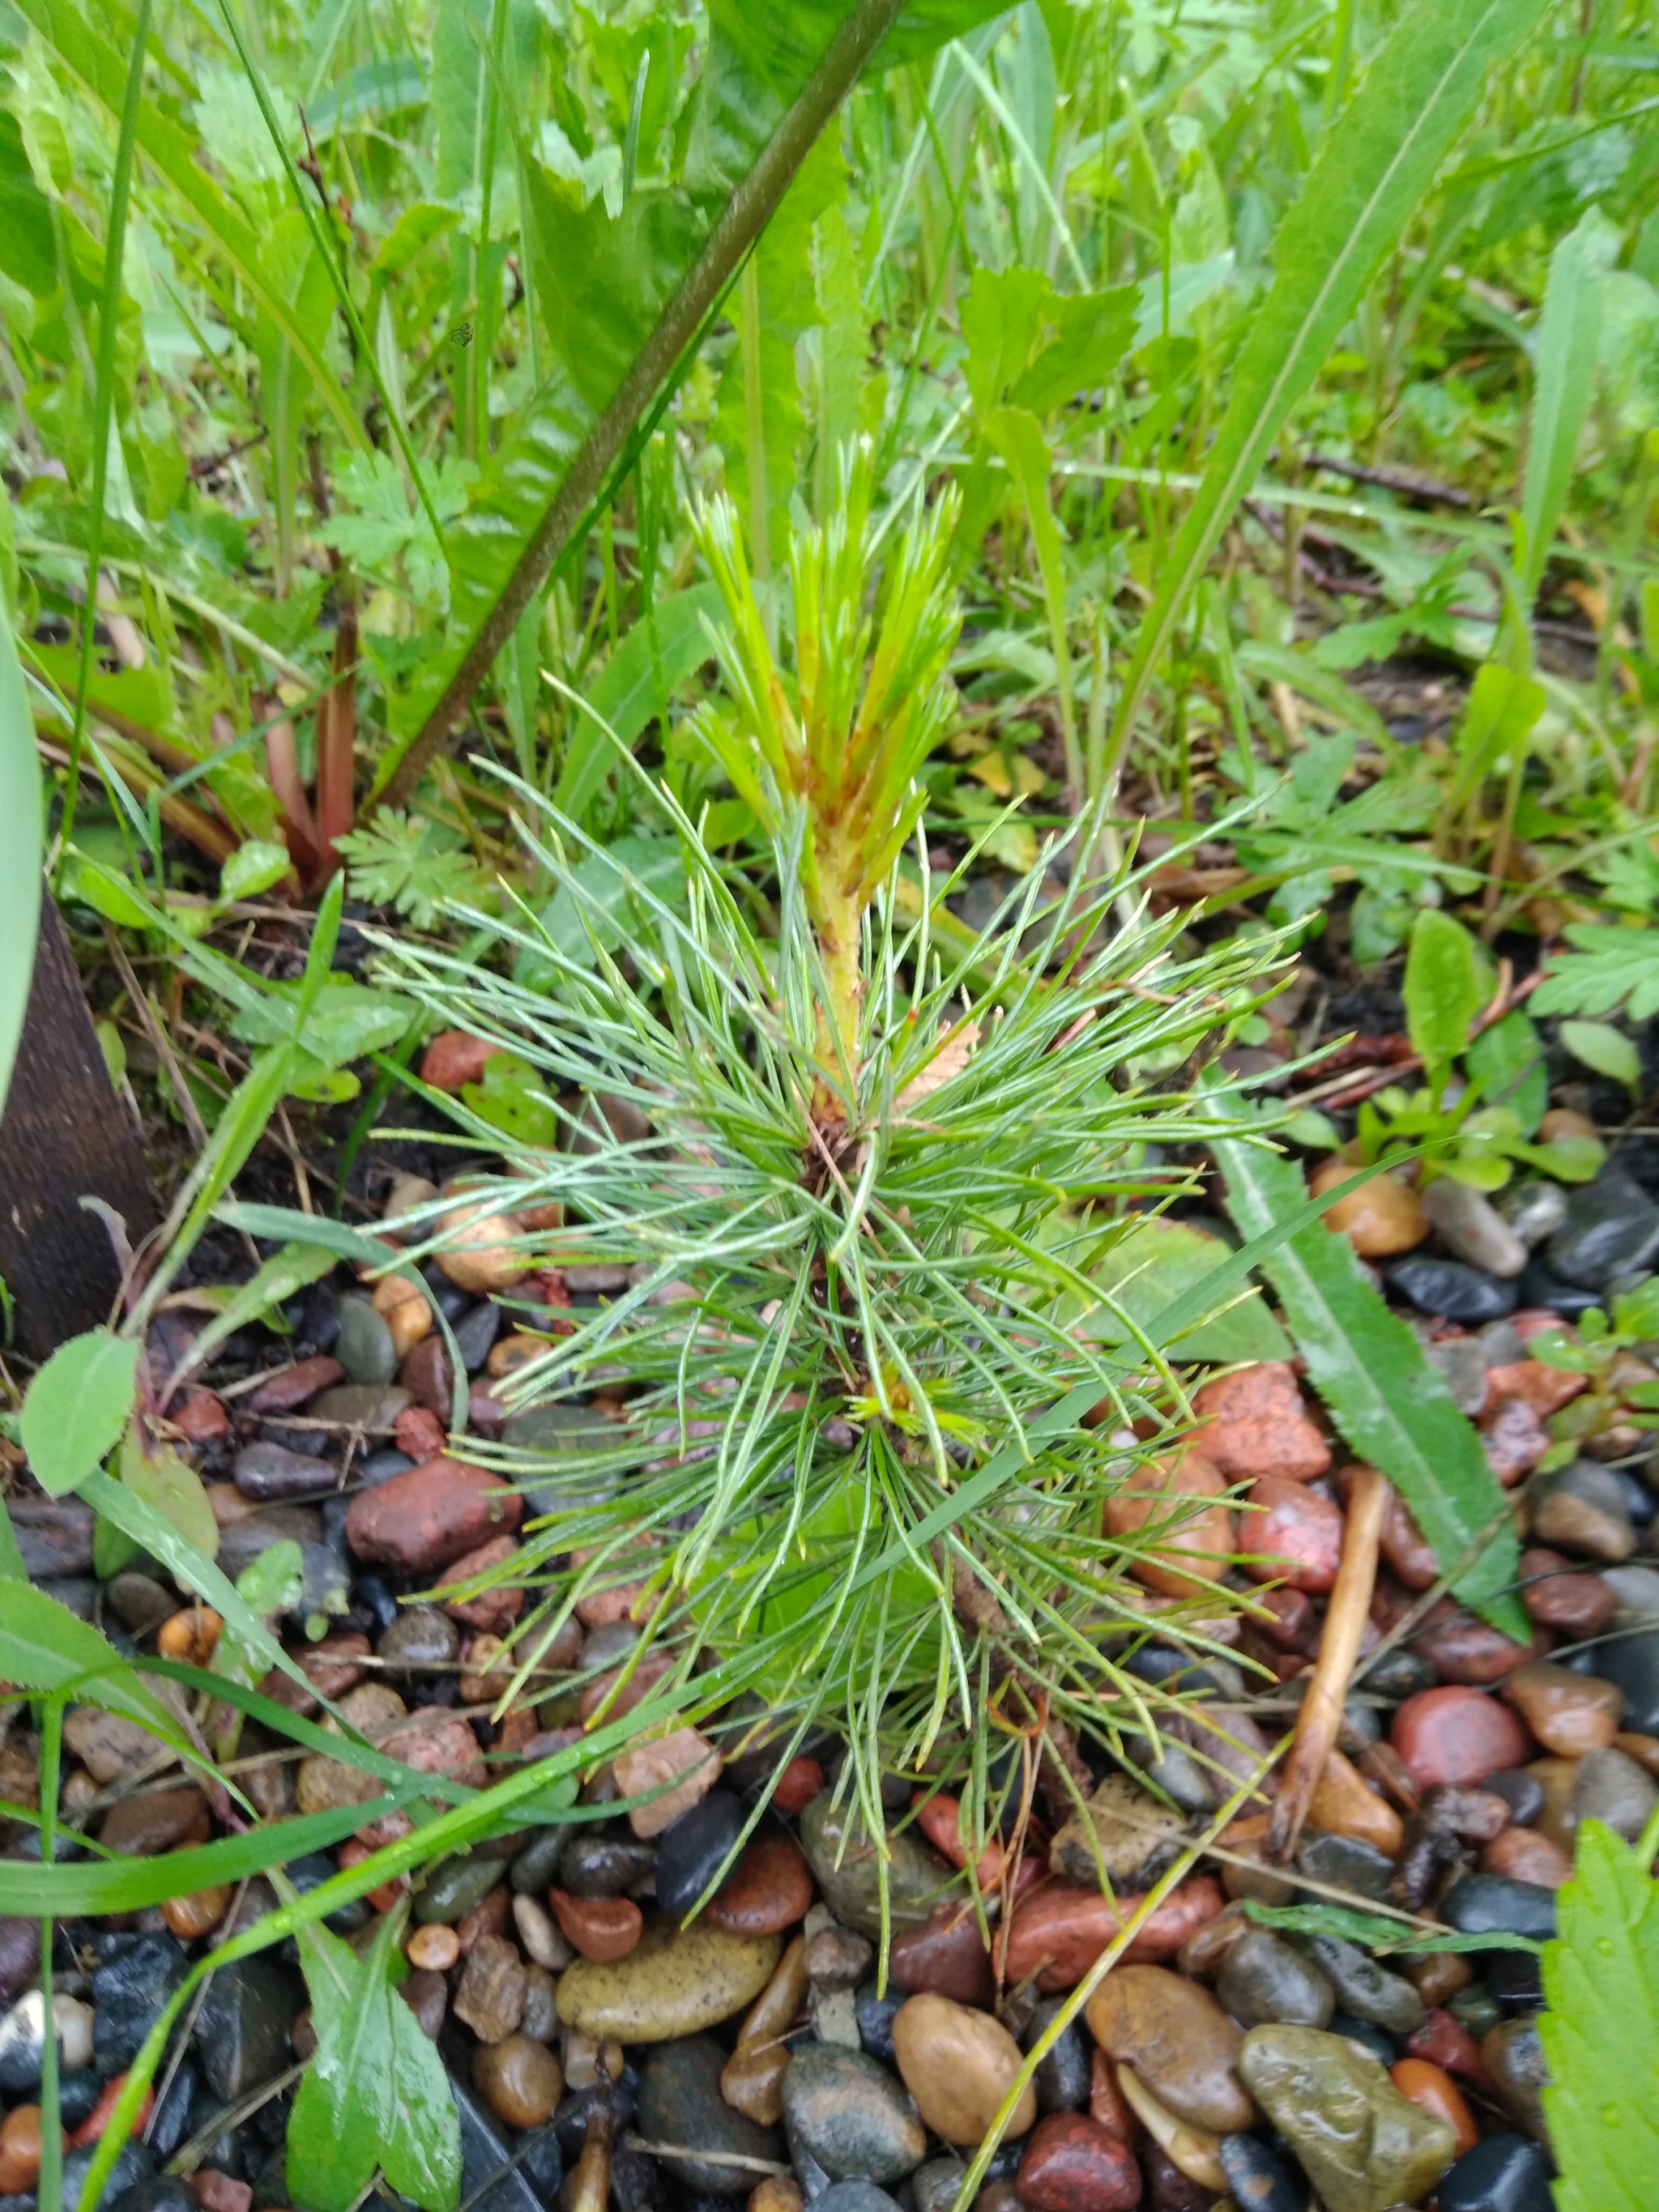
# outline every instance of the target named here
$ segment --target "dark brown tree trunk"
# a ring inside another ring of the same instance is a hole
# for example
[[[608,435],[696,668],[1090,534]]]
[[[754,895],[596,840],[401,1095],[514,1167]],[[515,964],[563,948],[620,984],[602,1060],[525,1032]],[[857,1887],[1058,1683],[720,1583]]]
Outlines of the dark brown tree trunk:
[[[95,1196],[122,1217],[135,1245],[155,1224],[155,1206],[143,1152],[128,1114],[112,1086],[63,921],[46,893],[26,1021],[0,1129],[0,1273],[16,1304],[18,1340],[25,1352],[43,1358],[65,1339],[107,1320],[119,1288],[119,1270],[109,1231],[99,1215],[79,1202]]]

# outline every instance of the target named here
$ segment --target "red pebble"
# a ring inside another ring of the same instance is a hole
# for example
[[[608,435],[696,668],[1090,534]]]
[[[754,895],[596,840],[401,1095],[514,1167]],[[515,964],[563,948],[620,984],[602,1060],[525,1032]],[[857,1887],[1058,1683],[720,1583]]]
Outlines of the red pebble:
[[[1424,2021],[1405,2039],[1409,2055],[1431,2061],[1453,2075],[1460,2075],[1487,2094],[1492,2091],[1492,2080],[1477,2043],[1467,2027],[1449,2011],[1438,2007],[1429,2011]]]
[[[345,1522],[348,1544],[359,1559],[417,1574],[449,1564],[474,1551],[496,1534],[517,1528],[523,1512],[523,1498],[488,1472],[441,1455],[353,1498]]]
[[[1015,2184],[1018,2198],[1035,2212],[1131,2212],[1141,2201],[1144,2183],[1139,2165],[1129,2148],[1096,2121],[1078,2112],[1052,2112],[1041,2119],[1027,2141]]]
[[[317,1355],[278,1370],[251,1393],[245,1403],[246,1410],[260,1415],[295,1410],[324,1389],[343,1380],[345,1370],[338,1360],[328,1355]]]
[[[201,1388],[188,1391],[182,1403],[168,1415],[173,1425],[185,1440],[198,1443],[216,1442],[230,1433],[230,1417],[223,1403],[215,1393]]]
[[[90,2114],[67,2139],[70,2148],[83,2149],[100,2142],[115,2106],[125,2087],[127,2077],[124,2072],[110,2080],[103,2087]],[[132,2132],[139,2136],[148,2123],[153,2103],[153,2090],[146,2088],[133,2123]]]
[[[558,1923],[566,1938],[580,1954],[603,1963],[622,1959],[635,1948],[642,1934],[643,1917],[639,1905],[627,1897],[577,1898],[554,1887],[548,1893]]]
[[[1197,1446],[1206,1459],[1231,1481],[1263,1474],[1304,1482],[1323,1473],[1331,1465],[1331,1447],[1308,1413],[1293,1368],[1288,1362],[1266,1362],[1249,1366],[1205,1384],[1192,1401],[1195,1414],[1208,1424],[1200,1435]]]
[[[526,1596],[522,1586],[496,1586],[468,1599],[446,1601],[442,1608],[450,1617],[480,1633],[505,1634],[520,1615]],[[501,1536],[464,1555],[442,1577],[436,1588],[462,1584],[487,1571],[500,1567],[516,1555],[518,1547],[511,1537]]]
[[[781,1772],[771,1799],[777,1810],[788,1814],[799,1814],[825,1786],[824,1771],[817,1760],[809,1757],[799,1756],[791,1759]]]
[[[1246,1554],[1245,1571],[1258,1582],[1282,1582],[1309,1594],[1328,1593],[1334,1585],[1340,1558],[1345,1522],[1340,1508],[1299,1480],[1264,1474],[1250,1486],[1250,1501],[1259,1510],[1242,1513],[1239,1523],[1240,1550]]]
[[[497,1046],[459,1030],[441,1031],[429,1042],[422,1058],[421,1079],[434,1089],[454,1092],[480,1079],[486,1061],[501,1048]]]
[[[437,1414],[426,1406],[415,1405],[404,1407],[396,1417],[393,1425],[393,1439],[397,1449],[418,1463],[441,1455],[447,1442],[447,1432]]]
[[[1253,1613],[1251,1618],[1261,1631],[1282,1653],[1311,1656],[1317,1644],[1318,1626],[1311,1601],[1304,1591],[1282,1587],[1264,1592],[1256,1603],[1261,1613]]]
[[[990,1958],[972,1905],[960,1900],[935,1905],[922,1926],[905,1929],[894,1936],[890,1962],[893,1980],[911,1994],[931,1993],[973,2008],[990,2008],[995,1995]]]
[[[1477,1784],[1499,1770],[1522,1765],[1529,1755],[1529,1737],[1515,1714],[1479,1688],[1444,1685],[1409,1697],[1396,1711],[1390,1729],[1390,1741],[1419,1786]]]
[[[943,1792],[927,1796],[918,1790],[912,1801],[917,1826],[942,1856],[960,1870],[967,1865],[968,1850],[963,1837],[959,1800]],[[988,1844],[978,1863],[977,1881],[981,1893],[996,1888],[1001,1881],[1003,1856],[1000,1845],[994,1840]]]
[[[1038,1987],[1044,1995],[1073,1988],[1144,1902],[1138,1895],[1120,1896],[1113,1905],[1102,1893],[1055,1882],[1020,1904],[1006,1936],[1003,1978],[1017,1984],[1041,1968]],[[1226,1901],[1215,1879],[1203,1875],[1179,1887],[1149,1916],[1121,1954],[1125,1963],[1156,1963],[1174,1955],[1195,1929],[1219,1914]]]
[[[218,2170],[204,2167],[186,2177],[186,2185],[201,2212],[249,2212],[252,2194],[252,2185],[234,2179]]]
[[[1482,1416],[1480,1427],[1483,1449],[1489,1465],[1502,1486],[1510,1488],[1523,1480],[1536,1467],[1550,1447],[1551,1438],[1534,1407],[1518,1397],[1501,1398],[1490,1412]]]
[[[730,1877],[706,1907],[703,1917],[714,1925],[735,1933],[758,1936],[781,1932],[803,1919],[813,1899],[812,1881],[803,1854],[792,1835],[775,1832],[755,1837],[746,1844]]]

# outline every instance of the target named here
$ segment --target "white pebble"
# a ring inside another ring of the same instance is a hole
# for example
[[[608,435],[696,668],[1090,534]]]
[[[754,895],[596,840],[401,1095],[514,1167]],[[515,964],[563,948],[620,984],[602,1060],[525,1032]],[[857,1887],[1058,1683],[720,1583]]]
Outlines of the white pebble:
[[[549,1913],[532,1895],[520,1894],[513,1898],[514,1919],[525,1951],[534,1963],[556,1975],[572,1962],[573,1951]]]

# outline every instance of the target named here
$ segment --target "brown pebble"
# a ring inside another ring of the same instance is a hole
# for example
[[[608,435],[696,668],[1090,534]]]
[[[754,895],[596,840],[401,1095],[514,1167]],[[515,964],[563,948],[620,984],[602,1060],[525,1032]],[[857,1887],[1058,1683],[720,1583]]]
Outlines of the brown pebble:
[[[551,2116],[562,2091],[562,2075],[558,2061],[544,2043],[516,2033],[492,2044],[482,2044],[474,2052],[471,2063],[472,2084],[494,2114],[512,2128],[521,2130],[542,2126]]]
[[[1444,2006],[1451,1996],[1472,1984],[1474,1971],[1466,1958],[1457,1954],[1443,1953],[1401,1961],[1401,1968],[1425,2003],[1431,2008]]]
[[[629,1954],[638,1945],[643,1928],[643,1915],[638,1904],[627,1897],[579,1898],[556,1888],[549,1893],[555,1915],[566,1938],[582,1956],[602,1962],[614,1961]]]
[[[440,1032],[427,1044],[421,1063],[421,1078],[431,1088],[453,1092],[480,1079],[486,1061],[501,1048],[462,1031],[452,1030]]]
[[[1322,1216],[1328,1230],[1346,1235],[1356,1253],[1365,1258],[1394,1256],[1416,1248],[1429,1235],[1430,1221],[1417,1192],[1394,1174],[1378,1171],[1351,1194],[1333,1202]],[[1337,1157],[1322,1164],[1310,1178],[1310,1194],[1317,1198],[1352,1177],[1358,1171],[1354,1163]]]
[[[315,1355],[273,1373],[240,1402],[246,1411],[260,1416],[297,1410],[322,1390],[343,1381],[345,1371],[340,1362],[331,1355]]]
[[[1328,1756],[1311,1801],[1309,1817],[1322,1830],[1370,1844],[1389,1857],[1397,1856],[1403,1840],[1403,1825],[1398,1814],[1370,1785],[1341,1751],[1333,1751]]]
[[[1480,1863],[1483,1871],[1546,1887],[1559,1888],[1571,1876],[1572,1861],[1569,1855],[1547,1836],[1528,1828],[1511,1827],[1482,1847]]]
[[[1625,1694],[1613,1684],[1545,1661],[1535,1661],[1516,1670],[1504,1684],[1504,1695],[1519,1711],[1534,1736],[1547,1752],[1565,1758],[1577,1758],[1613,1744],[1625,1708]]]
[[[482,1633],[502,1635],[519,1620],[526,1598],[522,1584],[500,1583],[469,1597],[441,1601],[443,1612],[461,1624]],[[448,1569],[435,1585],[439,1592],[447,1586],[464,1585],[476,1577],[507,1568],[519,1550],[514,1538],[501,1534],[465,1555]]]
[[[222,1921],[230,1905],[232,1892],[228,1886],[219,1885],[162,1900],[160,1910],[169,1931],[184,1942],[206,1935]]]
[[[1443,1683],[1487,1687],[1501,1681],[1531,1658],[1539,1657],[1548,1646],[1548,1632],[1534,1627],[1530,1645],[1519,1644],[1468,1611],[1443,1598],[1431,1609],[1419,1632],[1411,1638],[1410,1650],[1432,1665]]]
[[[40,2106],[27,2102],[13,2108],[0,2126],[0,2194],[13,2196],[33,2191],[38,2179],[42,2159],[41,2113]]]
[[[1107,1977],[1087,2006],[1086,2022],[1097,2044],[1116,2061],[1127,2065],[1177,2118],[1216,2134],[1237,2131],[1255,2124],[1255,2108],[1237,2071],[1243,2033],[1206,1989],[1163,1967],[1141,1966],[1118,1968]]]
[[[211,1826],[206,1800],[201,1790],[193,1784],[130,1796],[113,1805],[99,1830],[99,1839],[106,1850],[123,1856],[149,1856],[208,1841]]]
[[[1413,1694],[1397,1709],[1390,1726],[1390,1741],[1420,1786],[1425,1789],[1439,1784],[1478,1783],[1502,1769],[1522,1765],[1528,1756],[1528,1736],[1513,1713],[1480,1689],[1445,1686]]]
[[[809,1757],[796,1757],[788,1762],[780,1774],[774,1789],[772,1801],[779,1811],[789,1814],[799,1814],[824,1787],[825,1777],[821,1763]]]
[[[427,2039],[435,2042],[444,2024],[448,2003],[448,1988],[444,1975],[427,1968],[410,1973],[398,1987],[398,1996],[409,2005]]]
[[[890,1959],[890,1972],[900,1987],[914,1994],[930,1992],[969,2005],[989,2005],[995,1990],[991,1960],[972,1905],[957,1900],[934,1905],[921,1927],[901,1929],[893,1937]]]
[[[483,1936],[504,1935],[510,1912],[509,1892],[503,1885],[491,1891],[462,1917],[455,1925],[461,1957],[469,1956]]]
[[[460,1955],[460,1941],[455,1927],[436,1923],[417,1926],[410,1936],[405,1948],[407,1955],[413,1967],[442,1974],[455,1965]]]
[[[629,1823],[635,1835],[643,1839],[657,1836],[708,1793],[720,1776],[722,1759],[715,1747],[696,1728],[682,1727],[628,1747],[613,1762],[619,1795],[629,1799],[658,1792],[629,1811]]]
[[[156,1633],[157,1651],[161,1657],[200,1668],[207,1668],[218,1644],[223,1628],[223,1619],[216,1610],[201,1604],[179,1610],[161,1623]]]
[[[526,1985],[525,1965],[515,1947],[501,1936],[482,1936],[467,1959],[453,2002],[454,2012],[486,2045],[497,2044],[516,2033],[523,2016]]]
[[[753,2191],[748,2199],[746,2212],[803,2212],[805,2200],[799,2185],[791,2178],[768,2175]]]
[[[801,1921],[812,1901],[813,1889],[805,1856],[793,1837],[780,1832],[755,1836],[745,1846],[730,1877],[705,1909],[704,1917],[714,1924],[734,1933],[759,1935],[779,1933]]]
[[[1135,1468],[1104,1504],[1103,1526],[1107,1538],[1145,1540],[1145,1532],[1166,1530],[1150,1548],[1129,1553],[1129,1571],[1146,1589],[1176,1598],[1190,1597],[1199,1586],[1221,1578],[1237,1547],[1233,1511],[1221,1501],[1228,1487],[1227,1479],[1194,1449]]]
[[[1601,1576],[1572,1566],[1564,1555],[1543,1547],[1533,1547],[1522,1552],[1519,1565],[1519,1593],[1531,1617],[1542,1626],[1574,1638],[1595,1637],[1610,1624],[1617,1609],[1616,1594]]]
[[[897,2069],[927,2125],[948,2143],[975,2146],[982,2140],[1021,2070],[1022,2057],[1013,2036],[993,2014],[928,1992],[910,1996],[895,2016],[892,2033]],[[1027,2082],[1006,2126],[1005,2139],[1025,2135],[1037,2117],[1035,2087]]]

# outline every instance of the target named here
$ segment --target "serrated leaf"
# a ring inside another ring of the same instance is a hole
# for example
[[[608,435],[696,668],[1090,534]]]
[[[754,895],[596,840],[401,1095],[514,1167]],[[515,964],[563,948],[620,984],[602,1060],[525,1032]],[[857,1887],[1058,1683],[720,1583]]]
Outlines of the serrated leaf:
[[[0,1613],[0,1679],[22,1690],[48,1693],[72,1687],[76,1700],[121,1715],[179,1748],[187,1747],[173,1712],[146,1686],[131,1666],[97,1632],[33,1584],[8,1582]]]
[[[1555,2185],[1558,2212],[1646,2212],[1659,2201],[1659,1892],[1630,1847],[1599,1821],[1590,1820],[1578,1827],[1574,1876],[1557,1894],[1558,1936],[1545,1946],[1542,1970],[1546,2006],[1539,2027],[1550,2077],[1541,2094],[1560,2179]]]
[[[1397,1487],[1444,1571],[1451,1572],[1479,1539],[1487,1539],[1478,1558],[1461,1569],[1452,1588],[1504,1632],[1524,1643],[1530,1633],[1525,1612],[1510,1592],[1518,1566],[1519,1542],[1508,1519],[1505,1497],[1488,1464],[1480,1438],[1406,1325],[1367,1282],[1348,1240],[1317,1222],[1291,1235],[1261,1261],[1312,1382],[1355,1456],[1376,1467]],[[1265,1235],[1307,1200],[1301,1174],[1291,1162],[1234,1139],[1215,1140],[1212,1150],[1225,1182],[1226,1211],[1245,1238]]]
[[[1533,994],[1531,1005],[1540,1014],[1567,1015],[1608,1013],[1622,1006],[1632,1022],[1644,1020],[1659,1011],[1659,952],[1653,931],[1588,924],[1570,924],[1564,933],[1576,951],[1552,957],[1543,982]]]
[[[58,1497],[72,1491],[99,1466],[119,1440],[131,1415],[140,1348],[137,1343],[99,1328],[70,1340],[56,1351],[33,1379],[26,1395],[21,1415],[21,1442],[35,1478],[49,1493]]]

